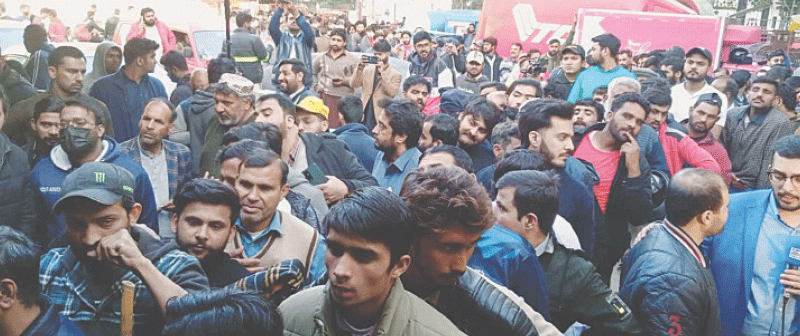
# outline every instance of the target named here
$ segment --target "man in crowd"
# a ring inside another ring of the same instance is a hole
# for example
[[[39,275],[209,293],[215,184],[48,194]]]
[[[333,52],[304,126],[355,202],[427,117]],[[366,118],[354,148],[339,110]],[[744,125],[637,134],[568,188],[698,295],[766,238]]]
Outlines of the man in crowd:
[[[268,30],[270,36],[277,47],[276,53],[273,59],[273,64],[280,64],[284,61],[290,59],[295,59],[307,69],[312,69],[312,60],[311,51],[315,42],[315,34],[307,19],[307,8],[304,6],[299,6],[289,1],[281,3],[276,9],[270,21]],[[287,13],[288,31],[283,31],[280,29],[281,21],[281,17]],[[276,81],[280,67],[273,67],[273,80],[274,84],[278,84]],[[310,86],[313,79],[309,76],[305,76],[303,84]]]
[[[226,131],[234,127],[255,121],[255,115],[253,107],[254,96],[253,94],[254,84],[247,79],[239,75],[226,73],[222,75],[215,87],[215,110],[217,118],[211,118],[204,140],[197,175],[201,176],[207,172],[216,177],[219,173],[219,164],[215,159],[218,152],[222,147],[222,138]]]
[[[121,152],[129,158],[140,164],[147,174],[152,185],[155,198],[155,204],[159,211],[159,231],[166,237],[169,231],[170,215],[164,208],[174,198],[179,186],[190,180],[193,173],[191,162],[191,153],[187,146],[164,139],[170,132],[176,113],[172,104],[161,98],[155,98],[148,102],[143,112],[139,125],[139,136],[119,145]]]
[[[728,108],[728,102],[722,93],[706,82],[706,79],[713,61],[711,53],[707,50],[701,47],[696,47],[691,49],[687,52],[685,62],[682,68],[685,78],[685,82],[674,85],[671,90],[671,96],[673,103],[669,111],[678,123],[688,118],[689,112],[699,96],[705,93],[716,93],[721,96],[723,102],[720,113],[720,118],[712,131],[715,138],[719,138],[726,121],[726,116]]]
[[[161,55],[165,54],[175,49],[176,45],[176,37],[170,28],[164,23],[155,17],[155,12],[152,8],[146,7],[141,10],[141,19],[131,26],[126,38],[126,42],[136,38],[144,38],[155,42],[161,46],[155,49],[155,58],[160,59]],[[126,60],[126,64],[130,63]]]
[[[795,237],[800,221],[800,136],[790,135],[775,141],[775,151],[771,158],[771,168],[768,173],[771,189],[747,192],[731,195],[728,220],[722,233],[709,239],[706,243],[709,260],[716,284],[722,323],[722,335],[761,335],[777,333],[782,329],[790,333],[797,329],[797,320],[795,295],[800,294],[800,272],[787,268],[787,256],[797,245]]]
[[[574,111],[572,120],[575,131],[583,133],[585,129],[599,122],[603,122],[604,118],[605,110],[599,102],[591,99],[581,99],[574,104],[573,112]]]
[[[450,145],[455,146],[458,144],[459,132],[459,120],[448,114],[439,113],[426,116],[422,125],[422,130],[417,147],[423,152],[430,148],[442,145]]]
[[[278,70],[277,79],[279,83],[279,90],[290,98],[293,103],[297,104],[305,97],[315,94],[311,88],[305,84],[308,77],[310,79],[311,74],[309,73],[308,68],[297,59],[287,59],[282,61],[277,65]]]
[[[384,100],[377,116],[377,123],[372,132],[375,142],[375,146],[379,152],[376,157],[372,173],[379,185],[392,191],[395,195],[399,194],[406,176],[417,168],[421,154],[417,146],[422,130],[423,115],[410,101]]]
[[[84,335],[77,326],[65,316],[59,314],[60,307],[51,304],[40,297],[41,289],[38,279],[39,251],[35,243],[20,232],[8,226],[2,225],[0,231],[0,263],[0,311],[3,317],[0,321],[0,331],[3,335],[14,336],[80,336]]]
[[[23,36],[23,42],[27,51],[31,53],[30,57],[25,65],[25,69],[29,78],[31,83],[36,89],[44,91],[48,90],[51,80],[48,76],[48,60],[50,53],[55,49],[52,45],[47,43],[48,41],[47,31],[41,25],[35,24],[31,24],[24,29]]]
[[[578,76],[584,69],[583,65],[585,60],[585,49],[579,45],[566,45],[560,52],[560,67],[552,70],[548,83],[554,83],[564,85],[568,88],[568,92],[571,90]]]
[[[174,50],[164,54],[160,59],[160,63],[164,66],[171,81],[175,83],[176,85],[175,89],[170,93],[169,101],[176,106],[193,94],[193,91],[190,82],[191,73],[188,69],[185,56]]]
[[[443,61],[439,59],[436,53],[431,46],[433,39],[430,34],[424,31],[420,31],[414,35],[413,40],[415,51],[409,56],[408,60],[411,64],[409,70],[409,75],[414,75],[421,76],[429,82],[433,89],[453,87],[453,74]]]
[[[362,103],[361,99],[354,95],[350,95],[342,98],[339,102],[338,110],[340,118],[343,122],[342,126],[333,131],[337,139],[345,143],[356,156],[361,164],[367,171],[371,172],[373,168],[378,151],[375,147],[375,141],[370,130],[365,125],[361,123],[363,116]]]
[[[229,285],[250,274],[241,264],[232,259],[224,251],[235,224],[239,217],[240,209],[239,198],[233,190],[218,181],[210,179],[196,179],[186,182],[174,196],[173,202],[175,206],[171,220],[171,230],[176,237],[176,241],[181,249],[199,260],[211,288],[217,288]]]
[[[344,29],[337,28],[331,31],[330,36],[330,47],[328,51],[316,57],[313,62],[313,67],[314,81],[315,85],[314,89],[331,110],[330,127],[337,128],[342,124],[338,117],[338,102],[342,97],[353,94],[354,90],[351,85],[353,76],[357,73],[356,69],[359,63],[358,58],[345,50],[346,37],[346,33]]]
[[[301,172],[312,166],[318,166],[326,176],[327,182],[316,185],[323,193],[327,202],[332,203],[343,198],[349,193],[361,187],[377,185],[377,181],[364,168],[353,153],[348,150],[344,143],[336,139],[335,135],[326,133],[318,134],[300,133],[296,122],[297,116],[296,107],[284,94],[269,94],[260,97],[256,104],[256,122],[263,122],[275,125],[279,128],[282,137],[281,158],[291,167]]]
[[[361,100],[363,104],[363,118],[360,120],[370,131],[375,125],[376,112],[379,108],[379,102],[386,98],[393,98],[398,94],[402,80],[402,76],[400,72],[390,66],[389,61],[391,47],[387,41],[378,41],[373,47],[374,54],[377,58],[377,64],[366,64],[363,58],[359,62],[355,73],[351,79],[350,86],[354,89],[361,87]],[[420,108],[424,107],[424,103]]]
[[[731,187],[737,191],[766,188],[770,186],[768,175],[769,168],[774,151],[773,144],[780,138],[793,132],[794,125],[789,122],[785,114],[773,108],[779,85],[775,80],[767,77],[758,77],[753,82],[747,94],[750,105],[733,109],[727,114],[728,121],[725,125],[720,141],[725,147],[730,157],[732,164]],[[720,112],[721,119],[724,112]]]
[[[708,152],[720,166],[721,174],[726,183],[730,185],[732,177],[731,174],[732,164],[725,148],[718,140],[714,138],[711,132],[719,117],[722,104],[721,98],[715,93],[709,93],[699,96],[690,113],[689,118],[680,124],[686,129],[688,136],[698,144],[702,148]]]
[[[520,147],[521,142],[519,130],[517,122],[512,120],[506,120],[496,125],[492,131],[491,138],[492,150],[496,161],[500,161],[509,152]],[[485,187],[490,196],[494,196],[493,177],[496,170],[497,164],[493,164],[477,172],[476,177],[479,182]]]
[[[706,238],[721,233],[728,217],[728,205],[730,201],[726,184],[718,174],[705,169],[688,169],[678,172],[670,183],[666,197],[666,219],[650,225],[640,233],[630,250],[623,259],[622,282],[619,295],[631,306],[633,313],[650,335],[674,333],[678,330],[688,335],[720,335],[720,311],[714,279],[700,246]]]
[[[567,248],[553,235],[553,224],[556,219],[561,191],[555,173],[528,170],[508,172],[497,181],[498,193],[494,208],[498,224],[521,236],[535,248],[547,278],[552,321],[563,332],[576,321],[589,325],[593,331],[604,334],[635,335],[642,333],[639,325],[624,302],[603,282],[591,263],[578,251]]]
[[[518,112],[524,102],[541,97],[541,84],[538,80],[527,78],[515,80],[506,91],[508,98],[507,107],[513,111]],[[516,113],[509,118],[514,119],[517,119]]]
[[[480,88],[482,84],[489,82],[489,78],[482,73],[485,59],[482,53],[475,51],[471,51],[466,56],[466,72],[456,78],[455,85],[458,88],[477,95],[480,91]]]
[[[151,40],[137,37],[129,40],[123,48],[123,56],[126,64],[118,71],[112,75],[101,78],[91,88],[90,95],[104,103],[109,109],[113,123],[114,139],[121,143],[138,136],[138,125],[145,103],[149,100],[156,97],[168,98],[164,86],[158,79],[152,77],[148,74],[154,70],[156,63],[156,51],[159,47],[157,43]]]
[[[306,96],[297,104],[296,109],[299,133],[310,133],[317,134],[327,132],[329,125],[329,118],[330,114],[329,107],[324,104],[323,100],[316,96]]]
[[[636,75],[629,70],[617,64],[616,56],[620,48],[620,40],[612,34],[603,34],[592,38],[593,45],[586,60],[592,66],[584,71],[582,71],[575,81],[567,100],[572,103],[581,99],[590,98],[597,87],[608,85],[614,78],[621,77],[628,77],[636,79]]]
[[[326,259],[329,280],[325,285],[312,288],[290,297],[278,307],[284,322],[285,332],[300,335],[313,335],[319,324],[327,325],[324,335],[329,335],[383,332],[389,335],[464,335],[448,319],[420,298],[404,289],[400,278],[409,268],[411,261],[410,251],[412,243],[412,218],[406,205],[396,196],[382,189],[372,187],[357,191],[334,206],[326,219],[330,229]]]
[[[247,291],[234,287],[191,294],[170,300],[167,307],[167,318],[170,322],[163,330],[163,336],[199,335],[205,334],[242,335],[278,336],[283,335],[283,325],[279,314],[272,301],[264,299],[263,292]],[[288,272],[280,274],[282,281],[284,275],[288,278],[294,278],[296,268],[289,268]],[[297,264],[290,264],[289,267],[296,267]]]
[[[494,37],[490,36],[485,38],[483,41],[482,50],[481,50],[485,58],[484,66],[482,70],[484,75],[491,81],[500,81],[501,74],[500,73],[500,66],[504,59],[498,55],[496,51],[498,40]]]
[[[35,186],[31,183],[30,172],[25,152],[11,142],[4,133],[0,132],[0,196],[0,216],[3,220],[3,224],[20,231],[31,239],[41,243],[43,230],[42,217],[37,211],[37,203],[38,195]],[[0,98],[0,128],[4,122],[5,118],[5,101]]]
[[[27,157],[30,167],[34,167],[42,158],[49,157],[52,148],[60,143],[59,125],[59,118],[63,103],[61,99],[55,96],[51,96],[43,99],[36,104],[33,109],[33,116],[30,121],[30,126],[34,133],[34,136],[29,138],[22,147]]]
[[[122,63],[123,53],[121,47],[114,43],[109,41],[106,41],[99,44],[96,49],[93,61],[92,70],[84,78],[82,92],[84,94],[89,94],[94,83],[101,78],[107,75],[116,73],[119,69]]]
[[[502,121],[504,117],[502,112],[484,98],[478,98],[467,104],[465,110],[458,115],[459,123],[459,147],[465,150],[473,161],[474,167],[478,171],[494,163],[495,158],[490,145],[487,139],[491,133],[495,125]]]
[[[539,62],[546,67],[547,72],[551,72],[560,65],[561,61],[559,56],[561,56],[561,44],[560,40],[556,39],[551,39],[548,43],[548,52],[543,55],[539,58]]]
[[[59,127],[62,135],[62,142],[52,150],[50,157],[42,159],[32,171],[32,179],[35,187],[43,198],[41,213],[47,229],[44,235],[45,246],[55,239],[61,237],[65,229],[64,216],[54,217],[51,210],[60,196],[61,185],[67,175],[84,164],[99,161],[110,163],[128,170],[135,177],[135,188],[132,193],[135,201],[141,205],[140,220],[158,233],[159,228],[153,187],[145,170],[138,164],[126,157],[113,139],[105,136],[105,126],[98,110],[91,105],[79,100],[71,100],[66,102],[60,113]]]
[[[633,67],[633,58],[632,51],[629,49],[623,49],[617,54],[617,58],[619,65],[627,69],[632,71]]]
[[[666,78],[669,82],[669,84],[673,86],[683,81],[683,74],[684,60],[673,56],[669,56],[662,61],[659,66],[661,71],[665,74]],[[704,76],[707,74],[703,73],[702,75]]]
[[[439,112],[438,103],[439,101],[430,96],[430,92],[432,88],[431,83],[423,77],[415,75],[410,75],[403,83],[403,97],[413,103],[426,115],[435,114]]]
[[[114,164],[102,162],[89,162],[68,175],[61,186],[61,196],[53,207],[53,211],[66,216],[66,238],[68,246],[51,250],[41,258],[39,269],[39,283],[52,304],[61,306],[60,313],[76,324],[86,335],[108,335],[120,331],[120,314],[114,307],[119,307],[122,299],[118,289],[124,279],[136,283],[136,307],[140,309],[134,317],[134,333],[139,334],[159,334],[163,326],[167,303],[170,299],[208,288],[208,281],[196,259],[179,250],[175,242],[162,242],[136,224],[143,207],[134,200],[134,177],[128,170]]]
[[[237,71],[243,76],[255,84],[261,85],[263,77],[262,60],[266,60],[268,55],[267,49],[259,36],[253,34],[251,30],[253,22],[253,17],[249,14],[245,13],[236,14],[236,23],[237,27],[231,34],[231,54],[236,64]],[[226,50],[224,43],[222,51]]]
[[[594,193],[605,219],[605,225],[595,240],[597,253],[594,253],[594,262],[605,282],[609,279],[613,266],[628,248],[630,240],[628,225],[640,226],[651,220],[652,211],[654,207],[651,197],[651,179],[650,166],[644,156],[636,139],[649,112],[649,103],[637,93],[626,93],[621,95],[614,101],[606,123],[599,123],[589,128],[583,138],[579,140],[574,156],[592,164],[599,175],[599,183],[594,186]]]

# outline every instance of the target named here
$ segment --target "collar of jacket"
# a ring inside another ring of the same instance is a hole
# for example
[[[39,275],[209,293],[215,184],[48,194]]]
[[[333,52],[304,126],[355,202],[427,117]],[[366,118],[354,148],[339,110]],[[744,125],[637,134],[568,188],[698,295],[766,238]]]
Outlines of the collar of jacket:
[[[395,281],[383,306],[383,311],[375,329],[375,335],[398,335],[402,333],[407,321],[413,317],[409,315],[409,300],[407,295],[414,295],[406,292],[399,277]],[[314,313],[315,324],[324,330],[324,334],[329,334],[331,326],[336,326],[336,320],[333,309],[333,304],[330,292],[330,280],[323,291],[324,300],[322,306]]]

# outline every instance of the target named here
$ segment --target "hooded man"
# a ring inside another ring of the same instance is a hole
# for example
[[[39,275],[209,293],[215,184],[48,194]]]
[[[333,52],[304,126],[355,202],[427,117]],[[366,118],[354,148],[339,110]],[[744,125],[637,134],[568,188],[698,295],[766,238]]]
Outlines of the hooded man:
[[[84,77],[82,93],[87,94],[89,93],[92,85],[99,79],[104,76],[115,73],[120,68],[122,61],[122,48],[114,43],[108,41],[99,44],[96,50],[93,62],[92,71]]]

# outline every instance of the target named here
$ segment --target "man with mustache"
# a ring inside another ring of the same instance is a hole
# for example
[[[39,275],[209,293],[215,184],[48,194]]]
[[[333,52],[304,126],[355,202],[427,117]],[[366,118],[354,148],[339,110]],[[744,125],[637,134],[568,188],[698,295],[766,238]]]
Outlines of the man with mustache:
[[[711,85],[707,83],[706,78],[709,71],[712,65],[712,56],[709,51],[701,47],[696,47],[689,50],[686,54],[683,70],[685,81],[674,85],[671,90],[672,105],[669,110],[677,122],[681,122],[689,117],[689,113],[700,95],[707,93],[717,93],[722,98],[722,105],[719,119],[716,125],[712,130],[714,137],[718,139],[726,122],[726,113],[728,109],[728,102],[726,96]]]
[[[732,165],[728,154],[723,145],[716,139],[712,136],[711,131],[720,115],[721,99],[716,99],[714,93],[708,93],[700,96],[694,105],[688,119],[680,123],[687,130],[687,135],[695,141],[698,145],[709,153],[717,162],[720,166],[723,178],[727,184],[731,184],[731,173]]]
[[[63,103],[61,99],[55,96],[51,96],[43,99],[34,106],[33,113],[31,120],[31,127],[35,134],[21,147],[26,153],[30,167],[34,166],[43,158],[49,156],[53,147],[59,144],[59,116]]]
[[[443,60],[438,57],[432,46],[433,37],[425,31],[421,31],[414,34],[413,41],[415,51],[408,57],[408,61],[412,63],[409,68],[409,74],[421,76],[430,82],[435,96],[436,89],[442,87],[453,87],[453,77],[452,73]]]
[[[170,133],[176,114],[174,107],[170,102],[162,98],[153,98],[146,104],[139,125],[139,136],[120,144],[120,150],[128,157],[141,165],[147,173],[151,183],[159,212],[159,227],[162,234],[168,235],[171,216],[169,212],[163,209],[175,195],[178,188],[192,177],[191,154],[189,148],[184,145],[164,139]]]
[[[466,151],[469,155],[473,162],[475,170],[479,171],[484,168],[493,164],[495,159],[491,144],[487,140],[495,125],[499,123],[504,119],[504,115],[495,105],[483,98],[478,98],[467,104],[463,112],[458,115],[459,123],[459,147]]]
[[[288,59],[280,62],[278,65],[279,70],[277,75],[280,93],[281,92],[288,96],[295,105],[299,104],[302,99],[311,95],[316,96],[312,89],[305,85],[306,78],[311,75],[306,66],[296,59]]]
[[[619,39],[612,34],[605,34],[596,36],[591,40],[593,44],[585,61],[592,66],[579,74],[574,83],[567,100],[572,104],[581,99],[591,98],[596,88],[602,86],[606,86],[614,79],[620,77],[628,77],[636,79],[636,75],[629,70],[619,65],[616,58],[621,44]]]
[[[155,17],[155,12],[152,8],[146,7],[141,10],[141,20],[132,25],[126,38],[126,41],[136,38],[145,38],[159,43],[162,48],[156,49],[156,59],[160,59],[161,55],[175,49],[177,40],[174,34],[168,26]]]
[[[573,109],[573,127],[576,132],[583,132],[586,128],[604,120],[605,108],[604,110],[603,105],[596,101],[591,99],[583,99],[576,102]]]

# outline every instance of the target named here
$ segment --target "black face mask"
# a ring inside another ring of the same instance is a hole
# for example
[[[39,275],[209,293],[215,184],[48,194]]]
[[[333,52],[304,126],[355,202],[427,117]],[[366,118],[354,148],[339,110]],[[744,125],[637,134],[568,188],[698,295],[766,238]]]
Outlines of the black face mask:
[[[68,128],[60,130],[60,141],[63,149],[69,154],[84,154],[89,152],[94,146],[91,136],[92,129],[88,129],[69,127]]]

